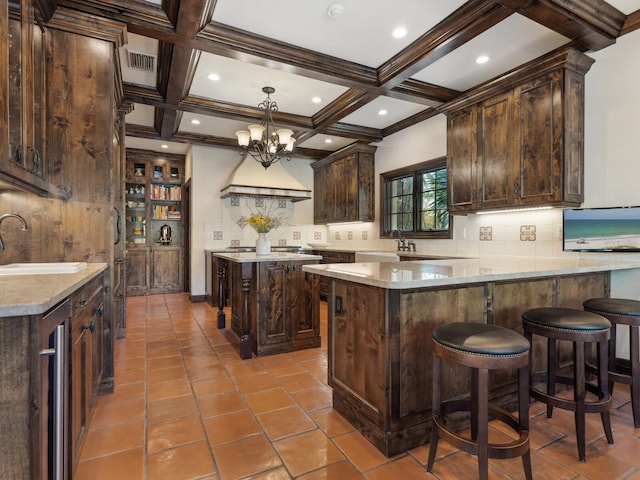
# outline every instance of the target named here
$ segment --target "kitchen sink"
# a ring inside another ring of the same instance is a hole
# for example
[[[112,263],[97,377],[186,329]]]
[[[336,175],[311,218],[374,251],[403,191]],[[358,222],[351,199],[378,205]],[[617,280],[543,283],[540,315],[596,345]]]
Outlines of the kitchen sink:
[[[50,262],[48,263],[14,263],[0,266],[0,275],[16,275],[39,274],[51,274],[74,273],[84,269],[88,266],[86,262]]]
[[[399,261],[399,256],[396,252],[384,251],[356,251],[355,254],[355,263],[364,262],[395,262]]]

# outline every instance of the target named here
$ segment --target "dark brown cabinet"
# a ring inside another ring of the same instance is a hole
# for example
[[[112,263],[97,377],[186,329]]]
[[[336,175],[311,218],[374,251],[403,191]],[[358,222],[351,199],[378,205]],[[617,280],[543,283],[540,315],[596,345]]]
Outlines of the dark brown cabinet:
[[[314,171],[314,224],[320,224],[359,221],[365,221],[370,222],[374,220],[374,169],[375,153],[376,147],[362,144],[356,144],[336,152],[328,157],[312,164]]]
[[[314,255],[321,255],[323,259],[319,262],[323,264],[342,263],[355,263],[355,253],[353,252],[328,251],[322,250],[312,251]],[[318,285],[320,297],[326,299],[328,294],[329,286],[329,281],[328,277],[320,276]]]
[[[495,85],[490,85],[489,94],[483,95],[482,88],[468,94],[468,102],[457,101],[456,105],[443,108],[448,114],[448,145],[447,160],[449,192],[449,210],[453,213],[464,213],[482,210],[544,205],[579,206],[583,198],[584,76],[593,61],[571,48],[548,58],[539,68],[515,76],[519,81],[517,85],[505,84],[501,92]]]
[[[79,460],[80,448],[84,439],[95,400],[100,388],[102,369],[102,356],[104,301],[103,278],[100,276],[72,295],[71,300],[72,315],[71,324],[70,399],[70,436],[72,467],[73,471]]]
[[[0,75],[0,91],[7,92],[8,96],[0,105],[0,177],[3,181],[41,195],[48,192],[47,170],[45,163],[45,107],[46,103],[45,58],[46,30],[35,27],[35,10],[32,0],[19,0],[19,8],[12,9],[7,1],[0,9],[0,33],[6,40],[0,48],[0,64],[9,66]]]
[[[134,149],[127,149],[125,195],[125,234],[128,247],[126,255],[127,295],[141,295],[184,291],[184,251],[183,240],[184,236],[182,191],[184,178],[184,155],[163,155],[149,151]],[[170,242],[160,237],[163,227],[171,232]]]

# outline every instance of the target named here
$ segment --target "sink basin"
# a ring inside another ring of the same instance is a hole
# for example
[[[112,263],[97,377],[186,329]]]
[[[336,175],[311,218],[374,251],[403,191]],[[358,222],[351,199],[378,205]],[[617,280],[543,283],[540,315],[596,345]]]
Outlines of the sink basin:
[[[48,263],[14,263],[0,266],[0,275],[15,275],[38,274],[50,274],[73,273],[83,270],[87,267],[87,262],[50,262]]]

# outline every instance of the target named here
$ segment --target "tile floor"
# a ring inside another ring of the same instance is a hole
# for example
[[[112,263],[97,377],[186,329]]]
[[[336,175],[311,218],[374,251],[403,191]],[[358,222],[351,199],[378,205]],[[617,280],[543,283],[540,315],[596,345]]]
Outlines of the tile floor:
[[[116,341],[115,393],[98,398],[74,480],[118,480],[255,479],[268,480],[299,479],[310,480],[467,479],[478,478],[475,458],[440,443],[433,475],[425,473],[428,445],[387,459],[332,409],[331,390],[327,385],[326,309],[323,309],[323,347],[315,349],[241,361],[231,332],[216,329],[216,310],[203,303],[190,304],[186,293],[127,298],[127,338]],[[640,480],[640,429],[632,428],[627,387],[616,388],[612,417],[615,445],[607,445],[598,415],[588,415],[588,441],[587,464],[577,462],[572,413],[559,411],[548,421],[539,403],[532,405],[532,462],[535,479],[617,479]],[[521,459],[490,461],[490,479],[523,479]],[[490,433],[496,438],[505,434],[494,424]]]

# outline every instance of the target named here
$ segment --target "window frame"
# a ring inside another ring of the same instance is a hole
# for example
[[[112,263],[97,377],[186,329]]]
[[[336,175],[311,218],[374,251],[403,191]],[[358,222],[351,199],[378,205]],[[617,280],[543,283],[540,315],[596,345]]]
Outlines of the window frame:
[[[449,222],[447,230],[435,231],[429,231],[415,230],[416,226],[419,225],[420,199],[419,193],[420,183],[418,180],[420,175],[426,171],[436,170],[442,168],[446,168],[446,156],[442,156],[426,161],[386,172],[380,174],[380,194],[379,198],[380,206],[380,238],[392,238],[395,234],[395,230],[390,230],[390,209],[388,191],[391,182],[401,177],[413,175],[413,230],[402,230],[402,237],[410,239],[453,239],[453,216],[449,211]],[[447,182],[447,199],[449,186]]]

